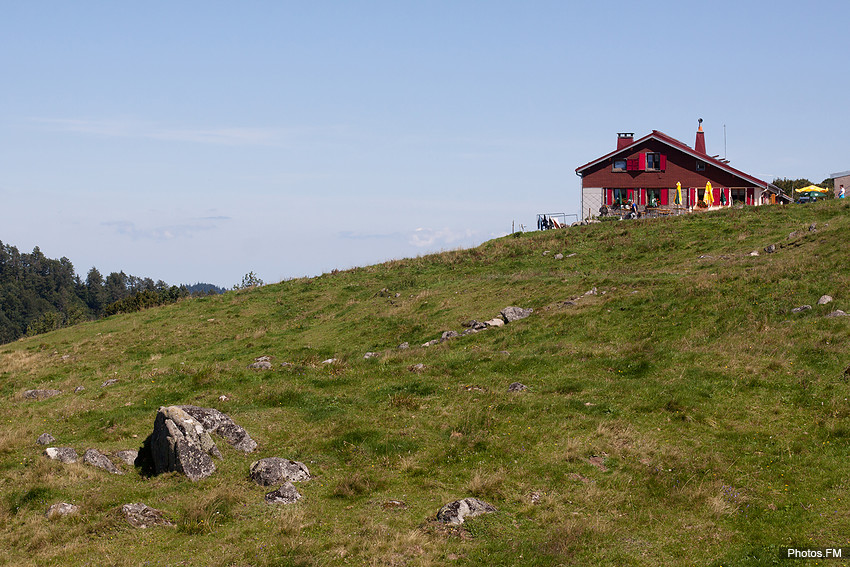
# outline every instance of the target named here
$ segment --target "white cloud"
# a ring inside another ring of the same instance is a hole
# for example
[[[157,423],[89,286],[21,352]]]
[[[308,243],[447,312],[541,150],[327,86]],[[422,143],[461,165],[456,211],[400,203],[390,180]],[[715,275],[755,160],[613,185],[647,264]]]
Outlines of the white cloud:
[[[429,248],[438,247],[455,244],[467,244],[471,241],[476,239],[477,232],[471,229],[459,230],[454,230],[447,227],[442,229],[438,229],[424,228],[420,227],[415,229],[413,233],[409,236],[408,243],[418,248]]]
[[[129,221],[114,221],[100,223],[104,226],[111,227],[117,234],[129,237],[134,240],[149,240],[162,241],[180,238],[192,238],[196,233],[212,231],[219,227],[211,220],[227,220],[227,217],[220,217],[216,219],[211,218],[192,220],[188,222],[164,226],[142,227],[137,226],[135,222]]]

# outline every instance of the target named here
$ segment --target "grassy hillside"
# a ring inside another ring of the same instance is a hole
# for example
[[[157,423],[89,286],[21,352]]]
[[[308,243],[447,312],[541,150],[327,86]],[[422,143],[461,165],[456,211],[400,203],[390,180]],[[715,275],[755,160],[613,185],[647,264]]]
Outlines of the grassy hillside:
[[[825,317],[836,308],[850,312],[849,207],[838,201],[807,206],[746,208],[667,219],[618,222],[504,237],[471,249],[399,261],[210,297],[77,326],[0,347],[0,550],[0,563],[27,565],[732,565],[776,565],[781,546],[850,546],[848,486],[850,475],[850,386],[848,380],[850,317]],[[188,404],[219,408],[248,430],[261,447],[248,457],[219,442],[224,458],[211,478],[193,483],[178,475],[145,476],[138,468],[121,477],[81,464],[63,465],[45,458],[35,438],[46,431],[81,454],[90,447],[106,452],[138,447],[149,434],[159,405]],[[316,478],[296,485],[305,498],[287,507],[265,505],[265,490],[246,479],[251,461],[272,455],[305,462]],[[488,320],[508,305],[535,308],[530,318],[425,348],[419,346],[470,319]],[[500,509],[451,529],[433,520],[443,503],[475,495]],[[130,501],[162,509],[177,526],[133,530],[119,512]],[[61,500],[80,505],[80,515],[46,520],[45,508]],[[58,388],[64,394],[42,401],[24,400],[22,393],[31,388]],[[246,367],[259,355],[273,356],[274,370],[257,372]],[[507,392],[514,380],[529,387],[522,393]],[[835,298],[829,305],[816,305],[823,293]],[[806,303],[812,310],[790,313]]]

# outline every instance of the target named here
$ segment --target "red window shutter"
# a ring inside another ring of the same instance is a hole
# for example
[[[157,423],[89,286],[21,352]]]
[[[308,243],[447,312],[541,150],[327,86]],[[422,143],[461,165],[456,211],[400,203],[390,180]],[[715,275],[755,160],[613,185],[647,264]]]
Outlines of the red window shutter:
[[[667,161],[666,155],[662,154],[660,156],[660,170],[662,171],[666,171],[666,159]]]
[[[613,193],[613,189],[608,189],[607,192],[607,197],[606,204],[611,205],[613,205],[614,201]]]
[[[644,153],[640,153],[638,159],[639,161],[638,166],[638,170],[641,171],[645,171],[646,169],[646,154]]]
[[[635,159],[628,159],[626,160],[627,166],[627,171],[636,171],[638,168],[638,161]]]
[[[664,206],[668,205],[668,197],[670,190],[666,189],[662,189],[660,192],[659,204]],[[664,158],[662,155],[662,165],[664,162]]]

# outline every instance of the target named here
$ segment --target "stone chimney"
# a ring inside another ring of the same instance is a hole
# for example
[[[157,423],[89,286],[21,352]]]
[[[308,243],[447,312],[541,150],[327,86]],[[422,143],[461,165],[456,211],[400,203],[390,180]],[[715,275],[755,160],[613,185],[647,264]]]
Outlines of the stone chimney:
[[[696,134],[695,146],[694,147],[695,151],[702,154],[706,154],[706,150],[704,133],[701,125],[703,121],[702,117],[698,119],[699,125],[698,130]]]
[[[634,140],[634,133],[627,133],[618,133],[617,146],[617,151],[632,144]]]

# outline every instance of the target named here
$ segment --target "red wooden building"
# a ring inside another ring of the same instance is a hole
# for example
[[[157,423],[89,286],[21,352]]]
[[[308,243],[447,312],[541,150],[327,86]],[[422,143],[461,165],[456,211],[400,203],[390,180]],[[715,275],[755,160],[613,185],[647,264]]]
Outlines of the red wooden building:
[[[731,167],[728,160],[706,154],[704,133],[700,124],[693,148],[657,130],[637,140],[632,133],[619,133],[615,150],[577,168],[576,172],[582,179],[582,214],[595,215],[600,206],[614,207],[634,201],[640,208],[651,206],[662,208],[675,208],[677,182],[681,184],[681,210],[690,210],[705,198],[706,183],[711,182],[714,207],[736,204],[757,205],[791,201],[778,187]]]

